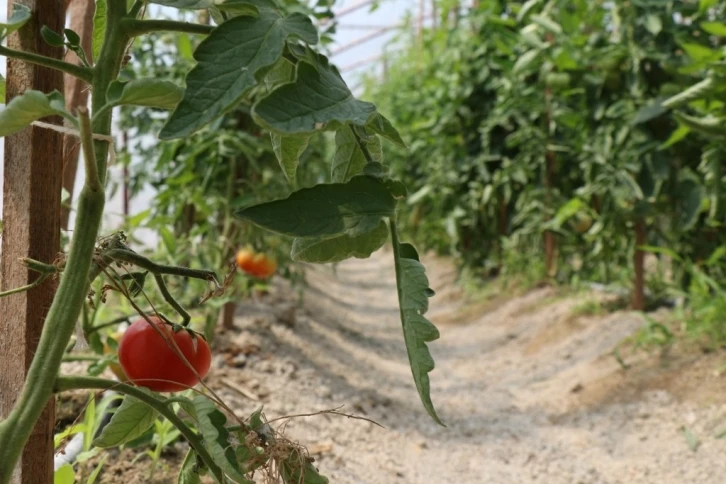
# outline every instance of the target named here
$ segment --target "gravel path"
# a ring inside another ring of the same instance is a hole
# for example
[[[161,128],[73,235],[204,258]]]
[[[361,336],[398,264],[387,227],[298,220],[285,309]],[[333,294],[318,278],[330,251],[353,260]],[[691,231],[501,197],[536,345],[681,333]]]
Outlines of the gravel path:
[[[237,323],[241,330],[218,338],[219,349],[252,348],[251,355],[221,358],[211,384],[243,414],[248,414],[262,402],[268,419],[336,407],[375,420],[387,428],[382,429],[364,421],[329,415],[291,419],[284,433],[307,446],[320,469],[334,483],[455,483],[726,483],[726,440],[717,437],[726,427],[723,391],[704,392],[703,388],[724,389],[716,356],[672,356],[669,365],[654,357],[632,359],[633,368],[625,372],[610,354],[615,345],[644,325],[640,316],[623,311],[597,317],[573,317],[573,309],[584,296],[558,297],[553,289],[543,288],[510,299],[483,313],[465,305],[455,290],[453,269],[441,260],[426,261],[435,295],[429,316],[441,328],[441,338],[430,346],[438,367],[431,375],[433,401],[448,428],[436,426],[421,407],[409,371],[398,316],[391,255],[383,250],[369,259],[343,262],[334,274],[330,267],[310,267],[303,309],[281,296],[283,289],[263,300],[243,305]]]

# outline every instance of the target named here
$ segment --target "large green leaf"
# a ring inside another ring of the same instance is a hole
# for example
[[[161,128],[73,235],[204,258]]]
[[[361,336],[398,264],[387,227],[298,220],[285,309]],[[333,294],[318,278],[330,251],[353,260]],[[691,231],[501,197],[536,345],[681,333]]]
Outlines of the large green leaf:
[[[439,331],[424,315],[428,308],[428,299],[434,292],[430,289],[424,266],[419,262],[417,252],[413,246],[405,243],[397,245],[394,241],[395,265],[398,294],[403,332],[410,364],[415,384],[422,402],[428,413],[438,423],[444,427],[435,410],[430,395],[430,383],[428,373],[432,371],[435,366],[434,361],[426,344],[439,338]]]
[[[307,147],[311,136],[282,136],[276,133],[271,133],[271,138],[273,150],[289,183],[296,186],[296,173],[300,157]]]
[[[100,436],[93,441],[94,446],[103,448],[114,447],[130,441],[142,435],[151,427],[158,416],[158,412],[156,410],[132,396],[126,395],[123,400],[120,406],[113,415],[110,422],[103,430]],[[140,390],[150,394],[150,390],[140,388]]]
[[[345,125],[336,132],[335,143],[336,141],[336,150],[331,168],[331,180],[334,182],[345,182],[349,180],[354,176],[361,174],[367,162],[367,160],[356,139],[353,126]],[[380,141],[376,135],[366,137],[365,141],[362,141],[373,161],[382,162],[382,149]]]
[[[385,222],[381,221],[375,229],[357,236],[342,235],[330,238],[296,238],[292,243],[291,258],[296,261],[314,263],[325,263],[338,262],[352,257],[359,258],[367,258],[374,252],[381,248],[388,238],[388,228]]]
[[[237,16],[219,26],[199,45],[194,54],[197,64],[189,73],[186,79],[186,89],[184,97],[170,117],[159,135],[163,139],[181,138],[196,131],[234,107],[257,82],[256,76],[259,71],[275,64],[282,55],[284,46],[289,37],[299,38],[310,45],[318,42],[317,33],[309,17],[296,13],[284,18],[272,11],[266,11],[258,17]]]
[[[0,40],[19,29],[31,19],[31,11],[29,7],[18,3],[14,3],[12,12],[5,23],[0,23]]]
[[[70,120],[77,125],[76,119],[69,113],[65,109],[65,105],[63,97],[59,92],[55,91],[49,94],[45,94],[39,91],[29,90],[20,95],[15,97],[0,113],[0,137],[8,136],[23,129],[34,121],[38,120],[45,117],[55,115],[60,115]]]
[[[170,110],[174,109],[183,97],[184,91],[181,87],[169,81],[158,79],[138,79],[125,82],[119,81],[115,81],[111,83],[108,89],[107,102],[113,105],[131,105],[152,107]]]
[[[229,433],[225,426],[227,420],[225,415],[216,408],[214,402],[204,395],[197,395],[193,400],[198,423],[198,428],[203,437],[205,446],[216,463],[230,479],[237,483],[250,484],[255,484],[245,477],[237,462],[235,450],[229,439]]]
[[[98,59],[104,41],[106,29],[106,20],[107,0],[95,0],[95,11],[93,21],[92,46],[92,58],[94,62]]]
[[[375,105],[355,98],[334,66],[330,65],[323,57],[319,55],[315,65],[304,61],[298,63],[296,81],[292,83],[283,85],[258,102],[253,109],[253,115],[258,122],[273,130],[284,133],[311,133],[326,127],[330,122],[349,123],[361,126],[365,125],[376,110]]]
[[[348,183],[322,184],[293,192],[288,198],[265,203],[246,208],[236,213],[238,217],[248,220],[264,228],[283,234],[298,237],[328,237],[345,234],[351,236],[363,234],[377,228],[382,217],[389,217],[393,215],[396,203],[391,182],[371,176],[363,175],[352,178]]]

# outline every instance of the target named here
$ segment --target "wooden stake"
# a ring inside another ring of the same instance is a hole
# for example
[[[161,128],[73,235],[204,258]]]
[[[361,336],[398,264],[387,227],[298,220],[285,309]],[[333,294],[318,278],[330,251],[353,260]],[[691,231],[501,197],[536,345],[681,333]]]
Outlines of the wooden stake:
[[[635,224],[635,243],[636,247],[633,258],[635,275],[634,282],[632,305],[632,309],[641,311],[645,309],[645,301],[644,288],[645,284],[644,265],[645,252],[637,248],[638,247],[646,244],[646,226],[643,217],[637,217]]]
[[[29,127],[5,139],[3,205],[2,263],[2,290],[26,285],[38,277],[18,261],[21,256],[51,263],[58,255],[60,239],[60,208],[63,136],[50,130],[36,127]],[[8,416],[21,390],[42,329],[43,323],[54,294],[55,284],[49,281],[31,290],[0,299],[0,417]],[[32,432],[11,482],[15,484],[44,484],[53,482],[53,452],[54,402],[50,401]],[[8,39],[8,47],[58,58],[62,56],[61,49],[48,46],[40,37],[40,28],[45,25],[57,32],[62,32],[64,25],[64,0],[18,0],[8,3],[8,13],[12,12],[14,3],[29,6],[33,16],[30,22]],[[8,58],[7,68],[6,101],[30,89],[50,92],[55,89],[63,92],[63,77],[61,73]],[[60,116],[43,120],[62,125]]]

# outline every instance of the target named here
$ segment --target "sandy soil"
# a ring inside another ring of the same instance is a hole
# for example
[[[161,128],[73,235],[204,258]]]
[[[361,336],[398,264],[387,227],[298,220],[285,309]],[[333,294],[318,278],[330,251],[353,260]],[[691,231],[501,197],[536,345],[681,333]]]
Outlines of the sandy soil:
[[[332,414],[286,420],[285,435],[307,446],[320,469],[334,483],[466,484],[471,483],[726,483],[726,383],[722,375],[723,353],[704,354],[691,348],[676,348],[667,356],[623,353],[631,368],[625,371],[610,354],[615,346],[643,326],[643,318],[626,310],[599,316],[577,316],[574,312],[585,296],[563,296],[551,288],[535,289],[523,295],[500,294],[494,302],[467,302],[455,285],[455,270],[442,259],[425,260],[436,296],[431,300],[430,318],[441,328],[441,338],[430,346],[438,367],[431,375],[433,400],[447,428],[439,427],[428,417],[419,402],[409,370],[399,322],[391,254],[382,250],[370,259],[347,261],[334,270],[326,265],[308,268],[309,285],[301,308],[283,284],[265,298],[240,304],[237,330],[219,335],[210,385],[241,415],[248,415],[263,403],[268,419],[344,406],[342,411],[373,419],[385,427]],[[101,482],[114,482],[112,474],[129,483],[129,477],[109,468]]]

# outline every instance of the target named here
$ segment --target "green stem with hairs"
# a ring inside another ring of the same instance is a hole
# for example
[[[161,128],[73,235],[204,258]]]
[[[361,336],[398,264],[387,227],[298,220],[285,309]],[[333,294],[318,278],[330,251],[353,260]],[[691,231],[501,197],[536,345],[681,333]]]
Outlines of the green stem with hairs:
[[[204,35],[208,35],[214,30],[214,26],[169,20],[143,20],[132,18],[127,18],[122,21],[122,26],[129,37],[135,37],[153,32],[162,31],[169,31],[186,33]]]
[[[85,389],[113,390],[119,393],[133,397],[144,403],[158,412],[173,424],[182,434],[204,462],[219,483],[226,483],[225,476],[205,447],[200,437],[175,414],[166,401],[162,400],[151,394],[145,392],[136,387],[110,380],[93,377],[71,377],[59,376],[56,380],[53,389],[55,393],[72,390]]]
[[[93,68],[80,66],[57,59],[47,57],[37,54],[12,49],[4,46],[0,46],[0,56],[21,60],[36,65],[46,67],[57,70],[83,80],[87,83],[91,83],[93,79]]]
[[[44,327],[22,391],[9,415],[0,425],[0,484],[8,484],[28,438],[43,409],[53,394],[53,387],[68,343],[74,331],[90,286],[89,275],[95,250],[96,239],[100,229],[105,202],[103,186],[106,176],[106,165],[109,143],[105,141],[94,141],[95,160],[101,189],[85,184],[79,196],[76,221],[66,266],[60,278],[59,286],[45,321]],[[110,83],[117,77],[129,39],[124,31],[119,28],[121,19],[126,15],[126,0],[109,0],[107,6],[107,28],[104,42],[96,67],[92,71],[81,67],[69,68],[67,63],[60,61],[48,62],[24,55],[25,60],[37,63],[75,75],[86,81],[91,80],[93,89],[92,106],[94,111],[106,104],[106,92]],[[111,135],[111,113],[93,120],[92,129],[94,134]],[[0,55],[15,54],[2,48]]]

